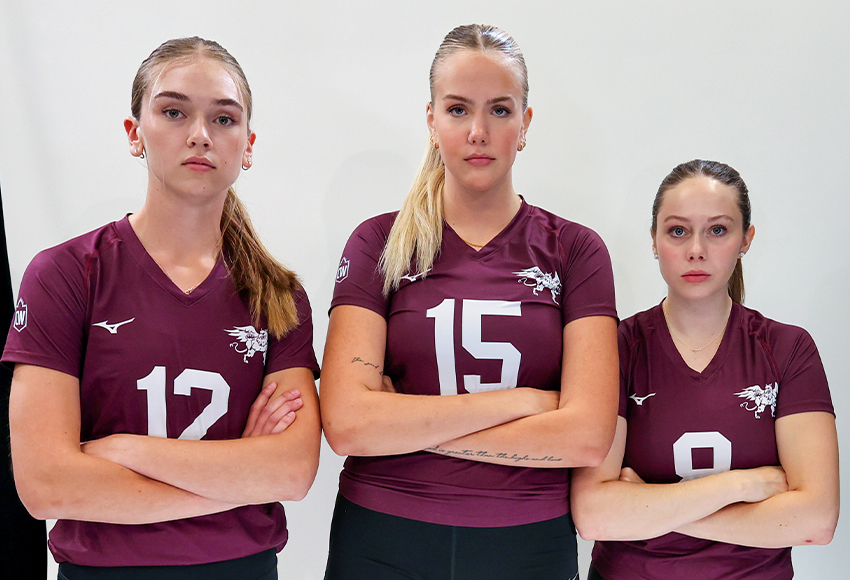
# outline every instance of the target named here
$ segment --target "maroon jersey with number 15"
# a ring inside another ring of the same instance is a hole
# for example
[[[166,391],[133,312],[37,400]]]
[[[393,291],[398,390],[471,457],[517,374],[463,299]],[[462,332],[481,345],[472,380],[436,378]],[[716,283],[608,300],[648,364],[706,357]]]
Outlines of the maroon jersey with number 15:
[[[385,297],[382,292],[383,280],[376,266],[396,216],[388,213],[366,221],[351,235],[341,260],[332,306],[355,305],[375,311],[387,320],[387,340],[384,370],[399,392],[415,395],[443,396],[525,386],[559,391],[564,326],[577,318],[600,315],[616,317],[611,266],[606,248],[595,232],[524,203],[510,224],[477,253],[445,224],[440,252],[427,276],[405,275],[398,290]],[[568,512],[568,470],[504,466],[422,452],[384,457],[348,457],[340,479],[340,493],[352,502],[379,512],[445,525],[489,527],[525,524],[558,517]]]
[[[318,370],[313,350],[310,306],[303,291],[296,296],[300,324],[279,341],[269,334],[264,320],[255,328],[245,297],[238,293],[221,259],[205,281],[188,295],[176,287],[147,253],[126,218],[45,251],[34,258],[23,279],[14,320],[3,356],[3,362],[46,367],[80,379],[81,441],[122,433],[189,439],[236,439],[242,434],[251,404],[260,392],[264,375],[296,366]],[[287,540],[286,522],[281,504],[246,506],[207,516],[146,525],[126,525],[59,520],[50,534],[50,547],[57,560],[92,566],[139,566],[203,564],[251,555],[270,548],[281,549]]]
[[[700,373],[687,366],[673,343],[660,305],[622,321],[619,330],[621,378],[620,415],[627,419],[628,435],[623,465],[632,468],[648,483],[672,483],[730,470],[779,464],[774,421],[786,415],[815,411],[834,412],[822,363],[811,337],[802,329],[767,319],[757,312],[734,303],[721,344],[709,365]],[[761,549],[715,542],[672,533],[644,541],[596,542],[593,552],[593,563],[604,579],[701,580],[779,580],[793,577],[789,549]]]

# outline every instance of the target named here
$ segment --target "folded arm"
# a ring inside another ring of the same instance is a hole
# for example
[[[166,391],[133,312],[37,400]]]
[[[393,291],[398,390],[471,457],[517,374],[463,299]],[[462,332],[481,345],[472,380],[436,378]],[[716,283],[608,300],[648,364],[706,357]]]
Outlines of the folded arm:
[[[230,503],[212,500],[146,477],[110,461],[84,454],[80,446],[80,415],[79,382],[75,377],[53,370],[27,365],[16,365],[10,397],[10,425],[12,458],[16,487],[23,503],[34,517],[41,519],[73,519],[100,522],[138,524],[166,521],[226,511],[238,506]]]
[[[110,460],[145,476],[214,500],[240,504],[254,504],[285,500],[301,500],[312,485],[318,466],[320,439],[320,422],[317,397],[311,370],[299,367],[284,370],[267,376],[264,381],[264,389],[273,383],[278,387],[269,398],[273,404],[295,392],[299,397],[293,400],[298,411],[288,411],[290,405],[281,406],[284,430],[271,429],[269,434],[262,434],[261,428],[245,430],[255,435],[239,439],[193,441],[132,435],[115,435],[86,444],[84,452]],[[266,410],[255,408],[252,418]],[[264,414],[259,422],[272,424]],[[269,412],[275,408],[267,405]]]
[[[594,316],[573,320],[564,328],[561,389],[557,408],[551,411],[522,418],[430,447],[427,451],[457,457],[498,464],[528,467],[570,467],[600,464],[607,454],[614,434],[617,405],[618,363],[615,319],[605,316]]]
[[[323,361],[321,388],[323,426],[328,443],[340,455],[380,456],[414,452],[488,428],[554,408],[555,400],[551,393],[530,388],[521,388],[481,393],[444,396],[417,396],[392,392],[382,374],[385,354],[386,320],[373,311],[357,306],[344,305],[335,307],[331,313]]]

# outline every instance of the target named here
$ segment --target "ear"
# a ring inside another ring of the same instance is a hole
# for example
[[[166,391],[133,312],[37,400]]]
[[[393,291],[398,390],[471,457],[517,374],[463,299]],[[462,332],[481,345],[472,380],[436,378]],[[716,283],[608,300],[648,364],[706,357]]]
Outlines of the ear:
[[[528,129],[532,119],[533,111],[531,107],[527,107],[523,114],[523,124],[522,135],[524,136]]]
[[[243,152],[243,156],[242,163],[243,167],[251,167],[252,163],[253,145],[256,139],[256,133],[252,131],[249,134],[245,151]]]
[[[429,131],[432,140],[436,142],[436,135],[437,135],[434,123],[434,114],[431,102],[429,102],[426,107],[426,121]]]
[[[753,239],[755,235],[755,227],[751,224],[745,234],[743,238],[741,246],[739,251],[746,254],[749,250]]]
[[[657,258],[658,254],[656,242],[656,236],[654,232],[653,233],[651,227],[650,229],[650,233],[652,241],[651,248],[653,255],[653,256]]]
[[[140,128],[139,122],[133,117],[131,116],[124,119],[124,127],[128,137],[128,141],[131,155],[138,157],[144,153],[144,143]]]

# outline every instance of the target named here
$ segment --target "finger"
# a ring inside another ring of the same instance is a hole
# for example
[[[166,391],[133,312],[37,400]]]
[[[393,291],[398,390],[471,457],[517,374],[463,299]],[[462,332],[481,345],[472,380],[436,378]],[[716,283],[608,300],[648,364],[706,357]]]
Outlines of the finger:
[[[295,421],[297,414],[293,411],[283,416],[279,422],[275,425],[270,434],[274,435],[282,432]]]
[[[272,382],[263,388],[257,398],[251,406],[246,426],[243,432],[243,436],[250,436],[256,425],[259,415],[268,403],[271,396],[273,394],[277,387],[276,383]]]
[[[303,402],[300,398],[292,401],[288,401],[281,405],[268,415],[257,430],[259,435],[264,435],[273,434],[281,421],[286,417],[292,413],[292,416],[285,425],[284,428],[290,424],[294,420],[295,412],[303,406]]]

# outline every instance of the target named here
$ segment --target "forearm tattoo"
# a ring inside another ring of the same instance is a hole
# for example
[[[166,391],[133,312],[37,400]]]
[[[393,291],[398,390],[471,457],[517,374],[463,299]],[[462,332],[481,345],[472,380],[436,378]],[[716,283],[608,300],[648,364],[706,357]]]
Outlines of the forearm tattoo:
[[[383,375],[382,369],[379,365],[366,361],[359,357],[354,357],[350,363],[361,363],[362,365],[374,368],[379,374]]]
[[[521,456],[515,453],[511,454],[499,452],[492,453],[487,450],[473,450],[469,449],[457,450],[453,450],[444,448],[438,445],[424,449],[427,451],[448,456],[453,456],[472,459],[478,458],[489,459],[495,459],[517,463],[526,461],[539,463],[544,462],[561,462],[563,459],[548,455],[537,457],[533,457],[526,454]]]

